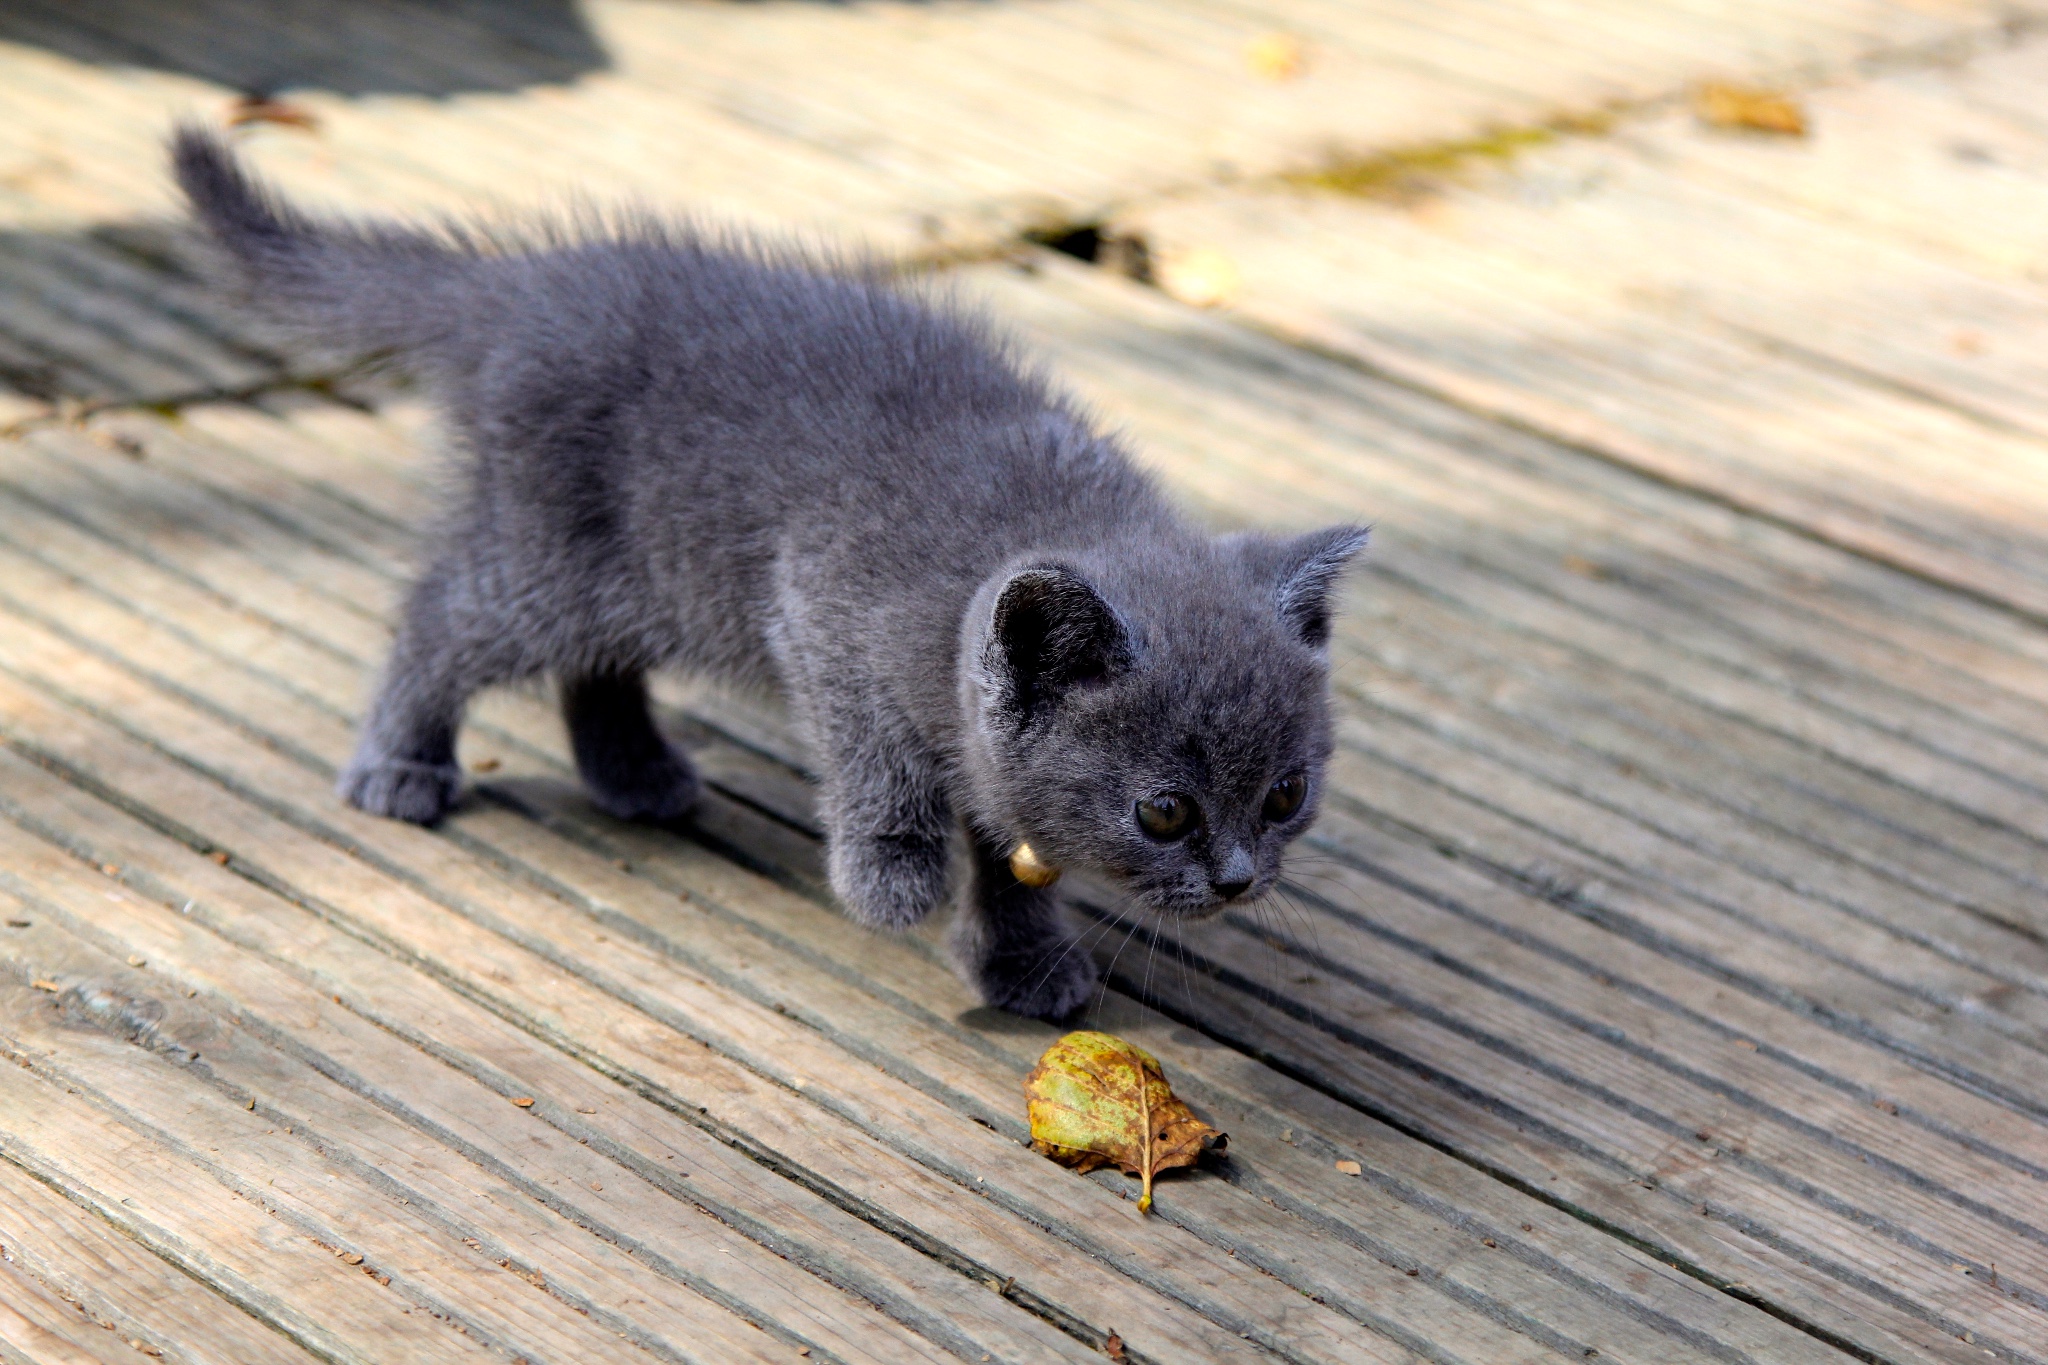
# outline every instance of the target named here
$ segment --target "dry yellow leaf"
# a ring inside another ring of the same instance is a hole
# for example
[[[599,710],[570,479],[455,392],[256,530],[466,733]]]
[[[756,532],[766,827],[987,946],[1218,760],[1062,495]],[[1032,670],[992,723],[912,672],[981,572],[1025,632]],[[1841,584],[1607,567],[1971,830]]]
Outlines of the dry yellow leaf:
[[[1284,32],[1270,32],[1253,40],[1246,48],[1246,59],[1252,71],[1263,79],[1288,82],[1303,73],[1306,60],[1305,46],[1299,38]]]
[[[1714,127],[1799,137],[1807,134],[1808,126],[1803,109],[1792,97],[1779,92],[1727,83],[1707,83],[1696,92],[1695,109],[1701,120]]]
[[[1155,1057],[1124,1039],[1096,1030],[1068,1033],[1046,1050],[1024,1083],[1033,1149],[1082,1173],[1113,1163],[1144,1182],[1138,1208],[1149,1212],[1153,1177],[1160,1171],[1193,1164],[1205,1152],[1225,1150],[1227,1136],[1195,1117],[1186,1104],[1173,1094]]]

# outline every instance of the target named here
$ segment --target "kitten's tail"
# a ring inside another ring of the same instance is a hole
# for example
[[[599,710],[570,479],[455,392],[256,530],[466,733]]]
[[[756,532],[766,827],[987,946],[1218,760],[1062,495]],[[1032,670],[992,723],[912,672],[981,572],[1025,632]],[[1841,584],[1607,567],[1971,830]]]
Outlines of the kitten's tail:
[[[393,226],[314,220],[287,203],[276,192],[250,176],[223,140],[211,131],[187,124],[174,132],[170,151],[175,179],[194,212],[224,254],[230,278],[261,311],[312,341],[350,351],[433,352],[455,329],[459,307],[455,290],[476,259],[473,253],[419,231]]]

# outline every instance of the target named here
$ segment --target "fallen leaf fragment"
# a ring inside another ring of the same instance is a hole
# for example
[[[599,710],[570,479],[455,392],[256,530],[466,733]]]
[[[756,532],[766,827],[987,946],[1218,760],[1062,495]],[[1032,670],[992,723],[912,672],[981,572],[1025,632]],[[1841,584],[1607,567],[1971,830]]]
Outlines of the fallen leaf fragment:
[[[1335,1162],[1335,1169],[1345,1175],[1355,1177],[1362,1176],[1362,1164],[1354,1160],[1344,1159]]]
[[[1103,1344],[1103,1352],[1110,1360],[1118,1362],[1126,1362],[1128,1358],[1123,1340],[1118,1333],[1111,1331]]]
[[[1255,74],[1265,79],[1282,82],[1299,77],[1305,66],[1305,48],[1301,40],[1292,34],[1277,31],[1265,34],[1253,40],[1246,48],[1247,63]]]
[[[319,125],[317,116],[303,107],[278,98],[249,95],[241,98],[232,105],[227,120],[232,127],[261,123],[297,128],[308,131],[316,131]]]
[[[1172,1092],[1155,1057],[1123,1038],[1097,1031],[1075,1031],[1056,1041],[1042,1056],[1024,1083],[1033,1149],[1082,1173],[1113,1163],[1144,1182],[1138,1208],[1149,1212],[1153,1177],[1160,1171],[1194,1164],[1204,1152],[1225,1150],[1228,1136],[1198,1119]]]
[[[526,1108],[530,1108],[534,1105],[535,1101],[531,1096],[521,1096],[513,1098],[511,1102],[517,1107]]]
[[[1808,127],[1804,111],[1796,101],[1783,93],[1728,83],[1709,83],[1700,87],[1695,97],[1695,110],[1700,119],[1712,127],[1798,137],[1806,136]]]

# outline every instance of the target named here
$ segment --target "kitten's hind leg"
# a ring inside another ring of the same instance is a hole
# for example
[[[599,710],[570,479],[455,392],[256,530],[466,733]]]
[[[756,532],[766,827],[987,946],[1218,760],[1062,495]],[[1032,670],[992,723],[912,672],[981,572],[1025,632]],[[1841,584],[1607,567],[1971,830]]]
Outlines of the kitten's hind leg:
[[[601,673],[563,681],[563,706],[577,766],[593,802],[608,814],[627,820],[662,822],[679,818],[695,804],[701,788],[691,762],[660,735],[650,715],[643,674],[634,671]]]
[[[974,837],[972,885],[949,935],[949,947],[958,966],[991,1005],[1016,1013],[1053,1022],[1065,1021],[1083,1007],[1096,990],[1100,974],[1084,943],[1072,932],[1055,891],[1023,885],[1011,871],[1007,850],[1000,850]]]

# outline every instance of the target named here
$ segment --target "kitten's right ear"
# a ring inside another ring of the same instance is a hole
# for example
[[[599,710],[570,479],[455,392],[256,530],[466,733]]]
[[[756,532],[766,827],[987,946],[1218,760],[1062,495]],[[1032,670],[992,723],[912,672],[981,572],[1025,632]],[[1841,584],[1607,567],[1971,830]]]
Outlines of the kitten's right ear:
[[[985,658],[988,674],[1021,720],[1058,701],[1075,688],[1106,679],[1129,665],[1132,656],[1130,632],[1117,613],[1087,580],[1066,566],[1046,563],[1021,570],[1004,582],[994,602]]]
[[[1332,592],[1346,567],[1367,542],[1369,531],[1363,526],[1341,525],[1286,539],[1274,539],[1255,534],[1234,538],[1255,572],[1275,582],[1275,601],[1283,620],[1303,643],[1319,650],[1328,646]]]

